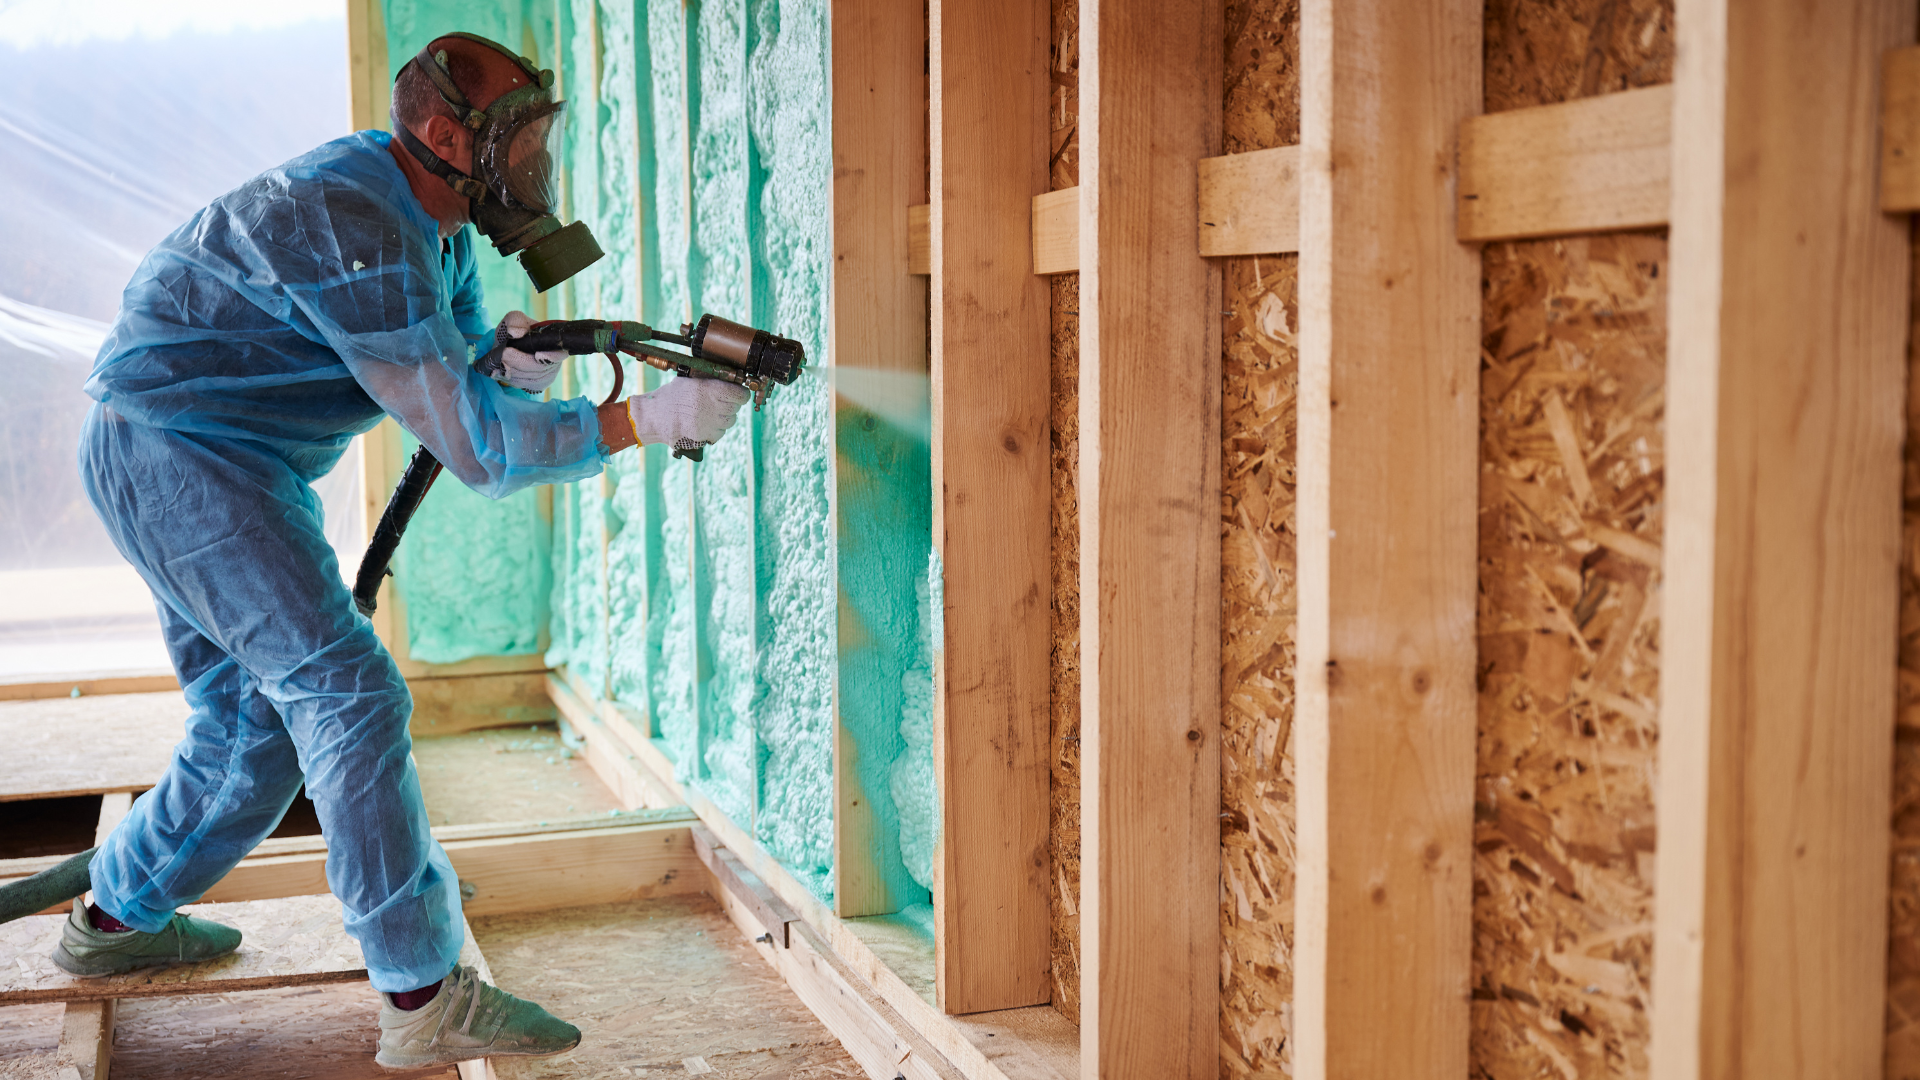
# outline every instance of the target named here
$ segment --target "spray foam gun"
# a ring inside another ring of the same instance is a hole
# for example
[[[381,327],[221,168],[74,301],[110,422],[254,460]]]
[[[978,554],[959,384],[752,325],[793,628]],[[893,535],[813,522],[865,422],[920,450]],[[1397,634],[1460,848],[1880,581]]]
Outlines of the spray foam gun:
[[[498,329],[492,348],[475,360],[474,369],[491,378],[505,374],[503,351],[509,347],[531,353],[563,351],[571,355],[605,354],[613,366],[614,386],[601,406],[617,401],[625,384],[620,354],[636,358],[660,370],[686,377],[717,379],[735,383],[754,394],[754,409],[759,411],[771,395],[772,384],[790,385],[806,363],[803,346],[797,341],[705,313],[697,324],[684,324],[679,334],[664,333],[639,322],[590,320],[548,321],[533,324],[524,336],[515,338]],[[380,519],[356,575],[353,596],[357,609],[369,618],[376,610],[378,589],[406,527],[443,467],[423,445],[412,457]],[[673,456],[702,461],[703,445],[683,439],[673,447]],[[687,350],[684,354],[652,343],[676,344]]]

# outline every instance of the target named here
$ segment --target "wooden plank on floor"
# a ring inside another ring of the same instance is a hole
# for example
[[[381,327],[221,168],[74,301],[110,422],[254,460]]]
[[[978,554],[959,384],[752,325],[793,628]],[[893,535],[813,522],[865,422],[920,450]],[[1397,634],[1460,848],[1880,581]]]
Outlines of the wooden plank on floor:
[[[944,578],[943,649],[936,678],[935,723],[937,787],[942,799],[942,841],[936,860],[937,988],[948,1013],[969,1013],[1045,1003],[1049,998],[1049,866],[1033,854],[1046,849],[1049,821],[1049,601],[1050,585],[1049,291],[1046,282],[1028,271],[1029,207],[1048,187],[1048,8],[1034,0],[944,0],[933,8],[931,109],[933,198],[933,530]]]
[[[1299,146],[1289,146],[1202,159],[1199,164],[1199,246],[1203,256],[1225,256],[1296,252],[1299,244]]]
[[[78,1074],[79,1080],[109,1080],[117,1002],[112,999],[85,1001],[69,1001],[64,1006],[61,1037],[56,1053],[56,1064],[63,1069],[70,1068]]]
[[[182,693],[174,691],[110,696],[9,701],[0,703],[0,745],[7,747],[8,766],[0,771],[0,801],[139,791],[151,788],[164,773],[176,744],[183,738],[188,710]]]
[[[465,902],[465,911],[473,915],[538,910],[612,902],[700,890],[692,871],[699,866],[683,821],[441,840],[460,879],[476,890]],[[206,903],[311,895],[327,891],[325,847],[315,850],[257,855],[243,860],[203,897]]]
[[[1908,222],[1884,215],[1876,165],[1880,57],[1915,38],[1915,6],[1896,0],[1839,0],[1810,8],[1785,0],[1737,4],[1684,0],[1678,4],[1668,391],[1666,533],[1661,638],[1662,691],[1650,1075],[1661,1080],[1746,1074],[1791,1077],[1881,1076],[1883,1066],[1890,791],[1895,708],[1903,421],[1911,255]]]
[[[707,887],[762,958],[781,974],[793,991],[837,1038],[871,1078],[892,1076],[909,1080],[961,1080],[962,1075],[833,951],[821,934],[802,920],[789,923],[787,944],[762,939],[773,930],[761,917],[779,901],[769,893],[757,897],[746,891],[742,879],[710,875]]]
[[[366,972],[358,945],[344,932],[340,903],[329,895],[222,904],[195,905],[182,911],[241,929],[244,939],[236,953],[215,960],[92,979],[73,978],[53,965],[51,955],[67,918],[55,915],[37,915],[0,925],[0,1005],[221,993],[263,988],[365,980]],[[463,954],[462,963],[475,962]]]
[[[1458,236],[1463,241],[1486,241],[1659,226],[1667,223],[1670,195],[1673,87],[1664,85],[1469,118],[1459,127]]]
[[[1465,1076],[1468,1066],[1475,671],[1480,285],[1478,252],[1458,241],[1450,170],[1456,131],[1481,108],[1481,5],[1473,0],[1393,0],[1359,5],[1309,0],[1302,3],[1302,169],[1297,523],[1299,595],[1295,753],[1298,807],[1294,993],[1294,1067],[1296,1076]]]
[[[488,728],[552,722],[556,713],[545,689],[546,668],[535,670],[462,676],[408,678],[414,708],[408,725],[413,737],[447,735]]]
[[[36,678],[30,681],[0,682],[0,701],[15,701],[157,692],[179,690],[178,678],[169,670],[131,674],[80,674],[58,679]]]
[[[1080,268],[1080,188],[1076,186],[1034,195],[1031,201],[1030,220],[1033,274],[1040,275],[1077,272]]]
[[[1220,153],[1222,115],[1222,8],[1202,0],[1095,0],[1082,6],[1080,249],[1080,476],[1082,679],[1082,1069],[1089,1078],[1212,1077],[1218,1069],[1219,947],[1220,277],[1197,249],[1198,162]]]
[[[855,403],[864,395],[841,392],[841,381],[867,371],[927,375],[927,280],[911,274],[909,206],[927,203],[925,17],[922,6],[877,0],[843,0],[831,6],[832,69],[833,243],[828,369],[835,382],[834,430],[835,458],[830,497],[836,535],[838,616],[834,755],[835,905],[841,915],[888,913],[925,896],[903,864],[897,829],[885,828],[889,769],[900,744],[898,704],[885,704],[903,692],[893,656],[902,645],[880,628],[878,605],[912,593],[915,578],[926,573],[924,548],[918,566],[893,556],[900,544],[910,546],[913,515],[924,525],[928,494],[911,481],[925,482],[923,443]]]

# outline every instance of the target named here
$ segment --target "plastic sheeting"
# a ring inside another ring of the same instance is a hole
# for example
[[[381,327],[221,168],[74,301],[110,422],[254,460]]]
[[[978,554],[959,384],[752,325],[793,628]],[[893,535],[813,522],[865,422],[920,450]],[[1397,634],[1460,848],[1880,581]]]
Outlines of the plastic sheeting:
[[[0,112],[0,136],[11,145],[0,181],[0,298],[0,368],[9,392],[0,398],[0,679],[167,666],[150,597],[114,549],[81,491],[75,457],[80,423],[91,403],[81,389],[126,283],[143,253],[202,206],[249,177],[346,131],[344,20],[328,17],[277,29],[108,40],[88,36],[89,3],[63,3],[59,16],[74,44],[18,46],[4,33],[11,21],[46,0],[30,0],[0,13],[0,63],[9,73],[9,92]],[[352,455],[316,486],[327,506],[327,535],[357,548],[362,531],[357,469]]]

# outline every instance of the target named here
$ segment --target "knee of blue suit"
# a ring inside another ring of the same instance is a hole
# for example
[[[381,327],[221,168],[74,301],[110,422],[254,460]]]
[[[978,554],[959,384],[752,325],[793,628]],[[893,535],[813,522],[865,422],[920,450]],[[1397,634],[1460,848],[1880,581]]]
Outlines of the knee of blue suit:
[[[272,829],[304,778],[329,840],[328,876],[379,990],[410,990],[447,974],[460,945],[458,880],[428,828],[406,729],[411,702],[395,665],[350,602],[308,485],[336,465],[351,439],[391,414],[462,481],[489,496],[594,475],[604,462],[595,410],[587,399],[547,402],[504,387],[470,370],[471,346],[489,330],[468,230],[442,241],[380,133],[363,132],[326,144],[225,194],[160,243],[138,266],[85,389],[99,403],[85,431],[80,462],[89,493],[116,543],[152,587],[193,716],[171,768],[104,845],[93,880],[103,907],[139,929],[158,929],[173,907],[197,897]]]

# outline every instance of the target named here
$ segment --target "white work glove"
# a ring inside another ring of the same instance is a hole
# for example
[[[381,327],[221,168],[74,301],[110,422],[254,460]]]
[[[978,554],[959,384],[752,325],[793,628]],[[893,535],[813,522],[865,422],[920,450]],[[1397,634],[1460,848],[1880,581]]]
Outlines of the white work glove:
[[[677,377],[653,391],[627,398],[627,408],[637,440],[643,445],[662,444],[681,450],[715,443],[733,425],[737,411],[751,398],[750,392],[737,385],[720,379]]]
[[[504,348],[501,355],[505,370],[499,377],[513,387],[536,393],[546,390],[554,381],[567,354],[558,350],[531,353],[511,348]],[[510,338],[524,337],[533,322],[525,313],[517,310],[508,312],[499,325]]]

